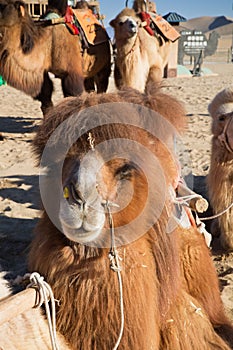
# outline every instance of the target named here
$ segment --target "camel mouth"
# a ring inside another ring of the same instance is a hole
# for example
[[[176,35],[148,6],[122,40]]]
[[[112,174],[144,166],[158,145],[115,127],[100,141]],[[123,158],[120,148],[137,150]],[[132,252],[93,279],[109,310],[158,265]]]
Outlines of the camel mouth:
[[[60,208],[59,217],[60,222],[62,231],[65,236],[72,241],[85,244],[85,243],[89,243],[97,239],[101,232],[104,227],[106,218],[105,217],[105,213],[103,207],[99,208],[98,205],[95,207],[82,208],[78,205],[74,204],[63,203]]]
[[[82,225],[80,228],[76,228],[68,226],[65,222],[61,222],[64,235],[70,240],[74,242],[84,244],[89,243],[95,241],[99,236],[101,232],[102,228],[103,227],[96,228],[92,231],[88,230],[88,232]]]
[[[129,30],[129,33],[136,34],[138,31],[137,26],[131,26]]]

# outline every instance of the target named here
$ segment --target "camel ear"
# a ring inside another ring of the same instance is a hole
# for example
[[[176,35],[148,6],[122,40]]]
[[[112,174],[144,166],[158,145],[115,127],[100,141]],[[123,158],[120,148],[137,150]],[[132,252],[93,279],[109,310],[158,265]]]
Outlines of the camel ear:
[[[14,5],[21,16],[24,17],[25,15],[25,6],[23,2],[24,1],[16,1]]]
[[[25,15],[25,10],[24,6],[20,5],[20,12],[23,18]]]
[[[111,26],[114,28],[115,28],[115,19],[114,19],[110,21],[109,24]]]

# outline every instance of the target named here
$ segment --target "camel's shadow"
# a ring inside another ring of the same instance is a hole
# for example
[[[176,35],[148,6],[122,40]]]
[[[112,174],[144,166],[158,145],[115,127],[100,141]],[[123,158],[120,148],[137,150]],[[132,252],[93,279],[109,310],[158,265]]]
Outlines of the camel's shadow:
[[[33,119],[25,117],[14,117],[10,116],[6,117],[4,116],[0,116],[0,133],[30,133],[35,131],[36,130],[35,121],[39,121],[41,119]]]
[[[33,231],[40,214],[39,183],[39,179],[37,175],[14,175],[6,178],[0,177],[0,196],[1,200],[0,223],[0,269],[3,271],[7,271],[5,278],[11,281],[19,275],[22,276],[27,272],[27,257],[29,248],[33,235]]]

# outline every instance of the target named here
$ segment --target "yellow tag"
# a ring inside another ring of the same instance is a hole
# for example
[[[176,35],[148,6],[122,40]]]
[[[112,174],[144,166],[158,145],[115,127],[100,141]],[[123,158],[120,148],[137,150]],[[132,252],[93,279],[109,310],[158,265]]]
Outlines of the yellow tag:
[[[68,187],[64,187],[63,194],[65,199],[68,199],[69,197],[69,191]]]

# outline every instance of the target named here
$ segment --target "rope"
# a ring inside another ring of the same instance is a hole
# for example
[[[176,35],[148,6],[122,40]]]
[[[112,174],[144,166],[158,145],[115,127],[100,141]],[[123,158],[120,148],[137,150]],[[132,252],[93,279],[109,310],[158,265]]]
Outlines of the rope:
[[[190,195],[179,197],[173,196],[173,203],[183,205],[189,206],[188,202],[195,198],[201,198],[201,196],[197,194],[190,194]]]
[[[110,205],[112,205],[107,201],[106,200],[105,206],[107,211],[109,222],[111,237],[111,246],[108,257],[109,257],[111,269],[115,272],[117,272],[119,287],[120,303],[121,323],[119,334],[118,338],[113,348],[113,350],[117,349],[119,345],[123,335],[124,325],[124,313],[123,292],[123,287],[121,273],[120,261],[119,263],[120,258],[118,254],[118,252],[115,245],[115,240],[114,225],[110,209]]]
[[[203,221],[214,219],[219,217],[224,214],[233,207],[233,201],[228,207],[221,212],[212,216],[206,217],[201,218],[202,222]]]
[[[52,346],[52,350],[59,350],[58,343],[57,345],[56,328],[56,318],[55,301],[52,290],[50,286],[47,282],[44,281],[44,277],[40,276],[38,272],[33,272],[30,276],[30,282],[31,282],[27,287],[27,288],[31,287],[36,289],[37,291],[37,295],[35,303],[35,307],[39,307],[44,303],[48,322],[50,337]],[[51,311],[50,313],[49,300],[51,303]]]
[[[175,203],[176,204],[189,206],[188,201],[189,201],[195,198],[202,198],[199,194],[195,194],[195,193],[190,195],[179,197],[175,196],[173,191],[171,192],[173,203]],[[233,201],[228,207],[221,212],[212,216],[207,217],[203,217],[202,216],[201,221],[205,221],[220,217],[220,216],[224,214],[233,207]]]

